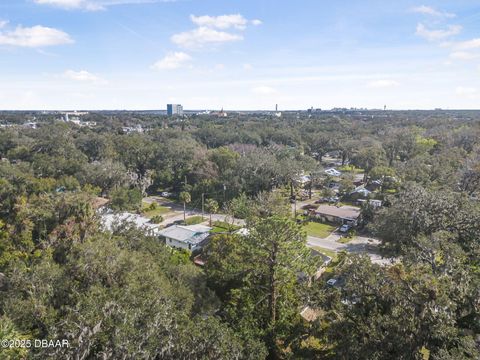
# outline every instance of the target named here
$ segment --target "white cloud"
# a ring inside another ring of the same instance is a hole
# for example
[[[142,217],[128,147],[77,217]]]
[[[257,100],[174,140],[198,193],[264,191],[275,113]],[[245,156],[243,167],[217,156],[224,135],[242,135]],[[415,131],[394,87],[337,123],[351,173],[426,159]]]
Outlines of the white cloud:
[[[81,9],[82,10],[94,11],[105,10],[109,6],[129,4],[140,4],[161,2],[174,1],[176,0],[34,0],[35,3],[42,5],[48,5],[69,10]]]
[[[480,57],[477,55],[469,52],[463,51],[457,51],[450,54],[450,58],[456,60],[470,60]]]
[[[253,69],[253,66],[251,65],[252,64],[247,63],[243,64],[243,69],[248,71]]]
[[[473,49],[480,48],[480,38],[476,38],[467,41],[459,42],[454,45],[454,47],[460,50],[468,50]]]
[[[372,88],[390,88],[399,86],[399,84],[397,81],[385,79],[381,79],[383,80],[375,80],[367,83],[367,87]]]
[[[201,16],[189,15],[192,22],[200,27],[210,27],[214,28],[223,29],[235,28],[241,30],[245,29],[248,22],[249,21],[239,14],[234,14],[230,15],[212,16],[204,15],[206,16]]]
[[[201,48],[207,45],[215,45],[230,42],[242,40],[243,36],[213,29],[208,27],[204,27],[202,26],[190,31],[180,33],[176,34],[171,37],[171,41],[177,45],[184,48]]]
[[[103,10],[104,6],[101,3],[92,1],[82,0],[34,0],[36,4],[45,5],[49,5],[66,9],[84,9],[94,11],[99,10]]]
[[[38,26],[28,27],[17,26],[15,30],[7,31],[0,31],[0,45],[6,45],[24,47],[42,47],[69,44],[74,42],[70,35],[60,30],[43,26],[37,25]]]
[[[445,29],[432,30],[427,28],[426,26],[419,22],[416,29],[416,35],[417,35],[429,41],[437,41],[442,40],[460,33],[463,27],[459,25],[450,25]]]
[[[245,30],[248,24],[259,25],[263,22],[257,19],[252,21],[248,20],[240,14],[231,14],[229,15],[212,16],[206,15],[200,16],[190,15],[191,21],[198,27],[192,30],[175,34],[171,37],[171,41],[177,45],[184,48],[197,49],[205,47],[207,45],[217,45],[223,43],[238,41],[243,40],[243,36],[237,32],[237,33],[231,31],[234,30]]]
[[[9,22],[10,21],[0,20],[0,29],[5,27]]]
[[[183,52],[174,52],[168,54],[162,59],[153,64],[151,68],[158,70],[168,70],[177,69],[183,67],[192,59],[191,56]]]
[[[72,70],[67,70],[63,73],[62,77],[66,79],[82,82],[84,82],[105,83],[106,81],[98,76],[89,72],[85,70],[76,71]]]
[[[248,22],[255,26],[261,25],[262,21],[258,19],[248,20],[240,14],[229,14],[231,15],[211,16],[207,15],[201,16],[190,15],[192,22],[200,27],[210,27],[225,30],[225,29],[234,28],[240,30],[246,29]]]
[[[253,93],[257,94],[258,95],[269,95],[277,93],[277,90],[271,87],[267,86],[259,86],[251,89]]]
[[[414,12],[423,14],[437,17],[452,18],[456,17],[456,14],[440,11],[435,9],[435,8],[424,5],[420,5],[422,6],[415,7],[411,10]]]

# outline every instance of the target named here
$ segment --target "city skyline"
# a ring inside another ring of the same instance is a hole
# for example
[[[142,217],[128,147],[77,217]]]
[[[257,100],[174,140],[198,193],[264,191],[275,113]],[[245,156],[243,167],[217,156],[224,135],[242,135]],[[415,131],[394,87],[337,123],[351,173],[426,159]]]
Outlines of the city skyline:
[[[294,109],[348,107],[402,109],[478,109],[480,101],[480,6],[473,1],[404,1],[386,6],[380,1],[354,2],[331,4],[311,0],[279,3],[271,0],[222,2],[218,1],[174,0],[8,0],[0,3],[0,110],[50,110],[75,109],[98,110],[133,110],[164,109],[166,103],[178,103],[189,109],[267,110],[279,103],[281,110]]]

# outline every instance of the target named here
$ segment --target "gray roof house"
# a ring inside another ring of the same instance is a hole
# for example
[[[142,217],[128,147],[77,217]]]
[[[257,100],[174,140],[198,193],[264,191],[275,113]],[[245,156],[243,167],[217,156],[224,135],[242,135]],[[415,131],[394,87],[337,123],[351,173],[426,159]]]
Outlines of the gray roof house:
[[[341,206],[341,207],[326,205],[320,205],[315,211],[315,217],[326,221],[334,223],[347,224],[351,224],[356,225],[358,219],[360,215],[360,208],[351,206]]]
[[[173,225],[175,226],[168,227],[158,232],[159,236],[165,239],[166,245],[177,248],[187,249],[192,251],[201,247],[203,243],[210,234],[211,227],[206,226],[202,225],[189,225],[191,226]]]

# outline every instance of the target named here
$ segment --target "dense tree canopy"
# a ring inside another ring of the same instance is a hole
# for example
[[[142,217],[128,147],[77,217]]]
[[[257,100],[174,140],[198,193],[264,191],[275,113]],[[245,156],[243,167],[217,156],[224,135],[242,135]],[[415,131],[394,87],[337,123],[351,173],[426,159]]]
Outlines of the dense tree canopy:
[[[185,118],[170,118],[150,112],[101,112],[88,114],[81,120],[97,122],[95,126],[80,126],[58,120],[58,113],[0,113],[0,339],[69,339],[70,348],[1,349],[0,358],[107,359],[313,359],[478,359],[480,355],[480,154],[480,113],[465,111],[400,112],[344,111],[315,113],[287,112],[280,119],[267,113],[234,114],[226,118],[191,114]],[[360,175],[382,205],[380,209],[368,203],[362,208],[362,231],[381,240],[381,253],[393,259],[390,265],[374,265],[367,256],[338,254],[317,281],[313,276],[322,262],[308,247],[301,216],[292,219],[292,204],[309,189],[298,184],[305,178],[326,197],[340,196],[348,205]],[[190,262],[197,255],[176,250],[124,223],[110,232],[103,227],[93,201],[97,195],[108,199],[110,211],[141,212],[143,195],[158,195],[164,191],[185,210],[200,206],[203,197],[208,214],[221,211],[246,223],[242,233],[226,232],[213,236],[201,255],[206,262],[203,269]],[[341,166],[348,173],[340,178],[324,174],[324,169]],[[315,312],[317,318],[307,322],[299,315],[307,308]],[[38,126],[34,129],[22,126],[35,117]],[[337,279],[336,286],[327,285],[326,279]]]

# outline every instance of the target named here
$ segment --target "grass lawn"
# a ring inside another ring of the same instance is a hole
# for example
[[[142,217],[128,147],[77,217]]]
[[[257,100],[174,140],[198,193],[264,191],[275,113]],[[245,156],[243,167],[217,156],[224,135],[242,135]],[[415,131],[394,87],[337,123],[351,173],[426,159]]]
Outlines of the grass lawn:
[[[226,222],[219,221],[215,221],[212,225],[213,229],[212,228],[211,233],[231,232],[237,230],[241,228],[239,226],[230,224]]]
[[[364,169],[358,168],[353,165],[346,165],[339,167],[339,171],[350,172],[356,173],[360,173],[364,172]]]
[[[305,227],[306,230],[308,235],[311,236],[322,238],[326,238],[327,237],[337,228],[331,225],[317,222],[309,222]]]
[[[205,221],[205,219],[202,219],[202,216],[191,216],[193,217],[186,218],[186,225],[194,225],[199,224]]]
[[[152,210],[151,208],[150,210],[150,204],[143,202],[142,203],[142,214],[146,217],[151,218],[159,215],[163,215],[168,213],[172,211],[170,208],[158,205]]]
[[[313,247],[313,249],[323,254],[324,255],[328,256],[332,258],[332,260],[336,258],[337,254],[335,251],[315,246],[317,247]]]

